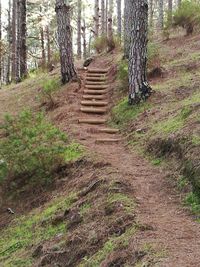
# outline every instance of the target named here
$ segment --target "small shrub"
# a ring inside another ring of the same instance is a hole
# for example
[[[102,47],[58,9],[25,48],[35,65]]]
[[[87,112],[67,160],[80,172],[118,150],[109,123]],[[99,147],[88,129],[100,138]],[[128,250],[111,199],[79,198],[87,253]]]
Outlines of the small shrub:
[[[175,11],[173,20],[173,26],[179,26],[185,29],[186,30],[186,34],[189,35],[193,33],[194,29],[195,26],[199,26],[200,24],[200,5],[198,2],[190,1],[184,1],[179,8]]]
[[[96,37],[92,44],[92,48],[95,49],[96,52],[100,54],[101,53],[107,50],[108,46],[108,40],[107,36],[99,36],[101,37]]]
[[[147,66],[148,70],[153,70],[151,69],[159,68],[160,66],[161,59],[160,58],[159,46],[156,44],[152,42],[149,42],[148,45],[148,57]]]
[[[51,109],[55,107],[56,106],[56,102],[54,98],[54,93],[59,90],[61,85],[59,81],[56,79],[48,79],[44,81],[43,80],[41,91],[41,97],[42,103],[45,103],[47,105],[48,109]]]
[[[0,157],[1,161],[0,166],[0,180],[4,179],[13,181],[17,178],[25,178],[37,183],[51,181],[54,173],[66,162],[66,155],[77,156],[77,146],[73,145],[70,149],[72,150],[76,149],[76,154],[69,153],[70,144],[67,141],[67,136],[54,126],[45,120],[44,116],[40,113],[35,115],[29,111],[25,111],[14,117],[7,115],[1,127],[0,152]]]

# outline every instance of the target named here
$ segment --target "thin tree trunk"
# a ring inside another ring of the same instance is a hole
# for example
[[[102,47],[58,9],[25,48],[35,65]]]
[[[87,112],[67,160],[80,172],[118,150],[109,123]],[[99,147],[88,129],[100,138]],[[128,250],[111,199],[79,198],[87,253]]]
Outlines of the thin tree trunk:
[[[12,67],[11,76],[11,80],[14,81],[16,76],[16,53],[17,49],[16,44],[16,17],[17,1],[13,1],[12,12]]]
[[[49,26],[47,26],[46,29],[47,43],[47,55],[48,67],[50,67],[51,61],[51,48],[50,39],[50,35]]]
[[[158,5],[158,10],[159,14],[158,23],[159,30],[162,30],[163,28],[164,23],[163,20],[164,22],[164,17],[163,4],[163,0],[159,0]]]
[[[109,42],[112,42],[113,40],[113,0],[109,0],[109,5],[108,20],[108,38]]]
[[[76,76],[76,73],[73,60],[72,39],[72,32],[70,22],[70,7],[69,2],[65,3],[67,1],[63,0],[56,0],[55,11],[56,9],[57,20],[58,30],[57,28],[58,34],[58,40],[60,51],[61,71],[63,85],[73,79],[72,78]]]
[[[118,35],[121,41],[122,29],[122,19],[121,4],[122,6],[121,0],[117,0],[117,29]]]
[[[20,19],[20,0],[16,0],[17,2],[16,12],[17,20],[17,40],[16,49],[16,53],[15,60],[16,58],[15,64],[16,62],[15,71],[16,71],[15,74],[15,81],[16,83],[20,82],[20,56],[21,40],[21,36]]]
[[[101,35],[103,36],[105,33],[105,0],[101,0]]]
[[[81,26],[82,10],[82,0],[78,0],[78,12],[77,27],[77,58],[80,59],[81,59],[82,53],[81,35]]]
[[[0,1],[0,89],[2,86],[2,48],[3,50],[2,43],[2,5],[1,0]]]
[[[41,44],[42,58],[42,68],[44,69],[46,66],[46,59],[45,46],[44,37],[44,33],[43,26],[41,26],[40,29],[40,36]]]
[[[151,89],[147,82],[146,70],[147,60],[147,43],[148,21],[148,5],[147,0],[134,0],[136,1],[131,1],[130,10],[133,14],[134,20],[131,31],[130,55],[129,58],[129,104],[138,104],[141,100],[145,100],[151,93]]]
[[[20,16],[21,14],[20,18],[21,36],[21,41],[20,58],[20,74],[22,78],[26,77],[27,75],[27,55],[26,38],[26,0],[21,0],[20,3],[21,3],[20,8]]]
[[[86,33],[86,27],[85,18],[83,21],[82,31],[83,45],[83,56],[85,60],[87,57],[87,48]]]
[[[8,20],[7,35],[8,46],[7,59],[7,64],[6,79],[6,84],[9,84],[10,82],[10,68],[11,52],[11,0],[9,0],[8,15]]]
[[[98,37],[99,35],[99,0],[95,0],[95,14],[94,18],[95,24],[95,30],[94,31],[95,37]]]
[[[168,0],[168,26],[171,26],[172,24],[172,19],[173,5],[173,0]]]
[[[149,0],[149,26],[152,30],[153,26],[153,0]]]

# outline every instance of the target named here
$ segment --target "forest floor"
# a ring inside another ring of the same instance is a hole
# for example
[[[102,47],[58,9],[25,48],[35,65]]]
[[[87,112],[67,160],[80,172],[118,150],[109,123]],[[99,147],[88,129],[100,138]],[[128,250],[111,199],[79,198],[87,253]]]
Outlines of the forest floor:
[[[188,135],[198,134],[200,124],[196,123],[198,109],[200,72],[199,57],[199,36],[187,38],[180,37],[161,44],[164,57],[169,58],[161,63],[164,67],[164,77],[152,80],[155,92],[150,100],[136,111],[130,111],[129,107],[124,107],[123,92],[114,90],[119,86],[119,82],[115,78],[115,66],[119,59],[119,55],[115,53],[105,57],[97,57],[90,67],[104,68],[113,64],[113,69],[110,75],[110,88],[113,93],[111,97],[110,108],[116,106],[111,113],[102,117],[109,120],[109,124],[120,128],[122,134],[116,135],[122,140],[115,144],[96,144],[94,139],[107,138],[108,135],[97,133],[98,126],[94,127],[86,124],[79,124],[78,119],[88,117],[80,112],[83,87],[79,91],[77,83],[63,87],[56,97],[59,103],[55,110],[48,112],[48,116],[57,126],[83,145],[86,153],[82,159],[69,166],[66,176],[56,182],[53,187],[46,190],[36,189],[21,193],[15,199],[15,204],[11,198],[2,201],[2,206],[0,210],[0,224],[4,241],[0,241],[0,266],[10,267],[19,266],[100,266],[108,267],[115,266],[141,266],[184,267],[199,266],[200,250],[200,225],[196,218],[183,206],[182,199],[186,192],[179,191],[175,185],[172,174],[178,175],[179,165],[175,158],[171,167],[171,172],[164,161],[160,166],[161,158],[144,157],[144,147],[152,145],[152,135],[161,137],[163,128],[169,128],[168,124],[162,125],[171,115],[173,124],[179,110],[185,109],[185,101],[195,107],[189,122],[176,122],[174,127],[170,120],[170,131],[165,134],[176,139],[174,129],[182,135],[183,128]],[[13,86],[0,92],[0,120],[6,111],[15,114],[23,108],[25,104],[37,111],[39,106],[35,96],[39,89],[40,80],[34,81],[34,77],[22,85]],[[4,211],[10,206],[16,213],[14,220],[9,226],[11,216]],[[156,121],[162,124],[157,131],[152,131],[152,124]],[[80,72],[83,81],[85,72]],[[123,112],[125,122],[119,112]],[[41,80],[45,77],[41,74]],[[191,134],[191,124],[193,129]],[[134,135],[130,135],[134,130]]]

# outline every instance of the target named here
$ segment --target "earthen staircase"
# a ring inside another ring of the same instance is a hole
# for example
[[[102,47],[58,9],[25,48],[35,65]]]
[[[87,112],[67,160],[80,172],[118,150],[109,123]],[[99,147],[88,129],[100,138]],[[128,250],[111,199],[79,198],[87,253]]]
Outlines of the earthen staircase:
[[[94,135],[94,139],[96,144],[105,143],[111,144],[116,143],[120,141],[120,137],[118,135],[119,130],[117,129],[107,127],[106,125],[110,103],[110,99],[112,92],[110,88],[109,79],[109,69],[88,69],[86,74],[84,88],[82,92],[82,97],[80,111],[84,116],[78,120],[79,124],[83,124],[88,126],[87,130],[90,134]]]

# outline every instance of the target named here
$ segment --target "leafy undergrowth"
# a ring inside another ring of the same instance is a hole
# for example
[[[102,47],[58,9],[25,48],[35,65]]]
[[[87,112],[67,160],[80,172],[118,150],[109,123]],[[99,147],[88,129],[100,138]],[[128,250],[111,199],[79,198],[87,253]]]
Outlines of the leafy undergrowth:
[[[199,202],[200,196],[200,163],[199,159],[200,139],[200,122],[199,118],[200,110],[200,95],[199,91],[200,75],[200,70],[197,61],[199,54],[197,51],[198,42],[194,40],[191,44],[190,39],[182,40],[182,42],[185,42],[183,48],[180,43],[177,53],[171,52],[173,47],[178,45],[175,41],[169,41],[169,44],[161,44],[163,55],[167,58],[163,61],[166,72],[163,78],[152,81],[152,86],[155,92],[148,101],[137,106],[129,107],[126,98],[121,100],[112,110],[112,123],[121,129],[127,136],[129,145],[140,153],[147,155],[154,165],[162,165],[168,169],[170,165],[171,175],[178,186],[181,182],[182,176],[187,181],[181,189],[186,199],[184,203],[190,206],[193,212],[199,216],[200,214]],[[196,49],[191,49],[192,45]]]

